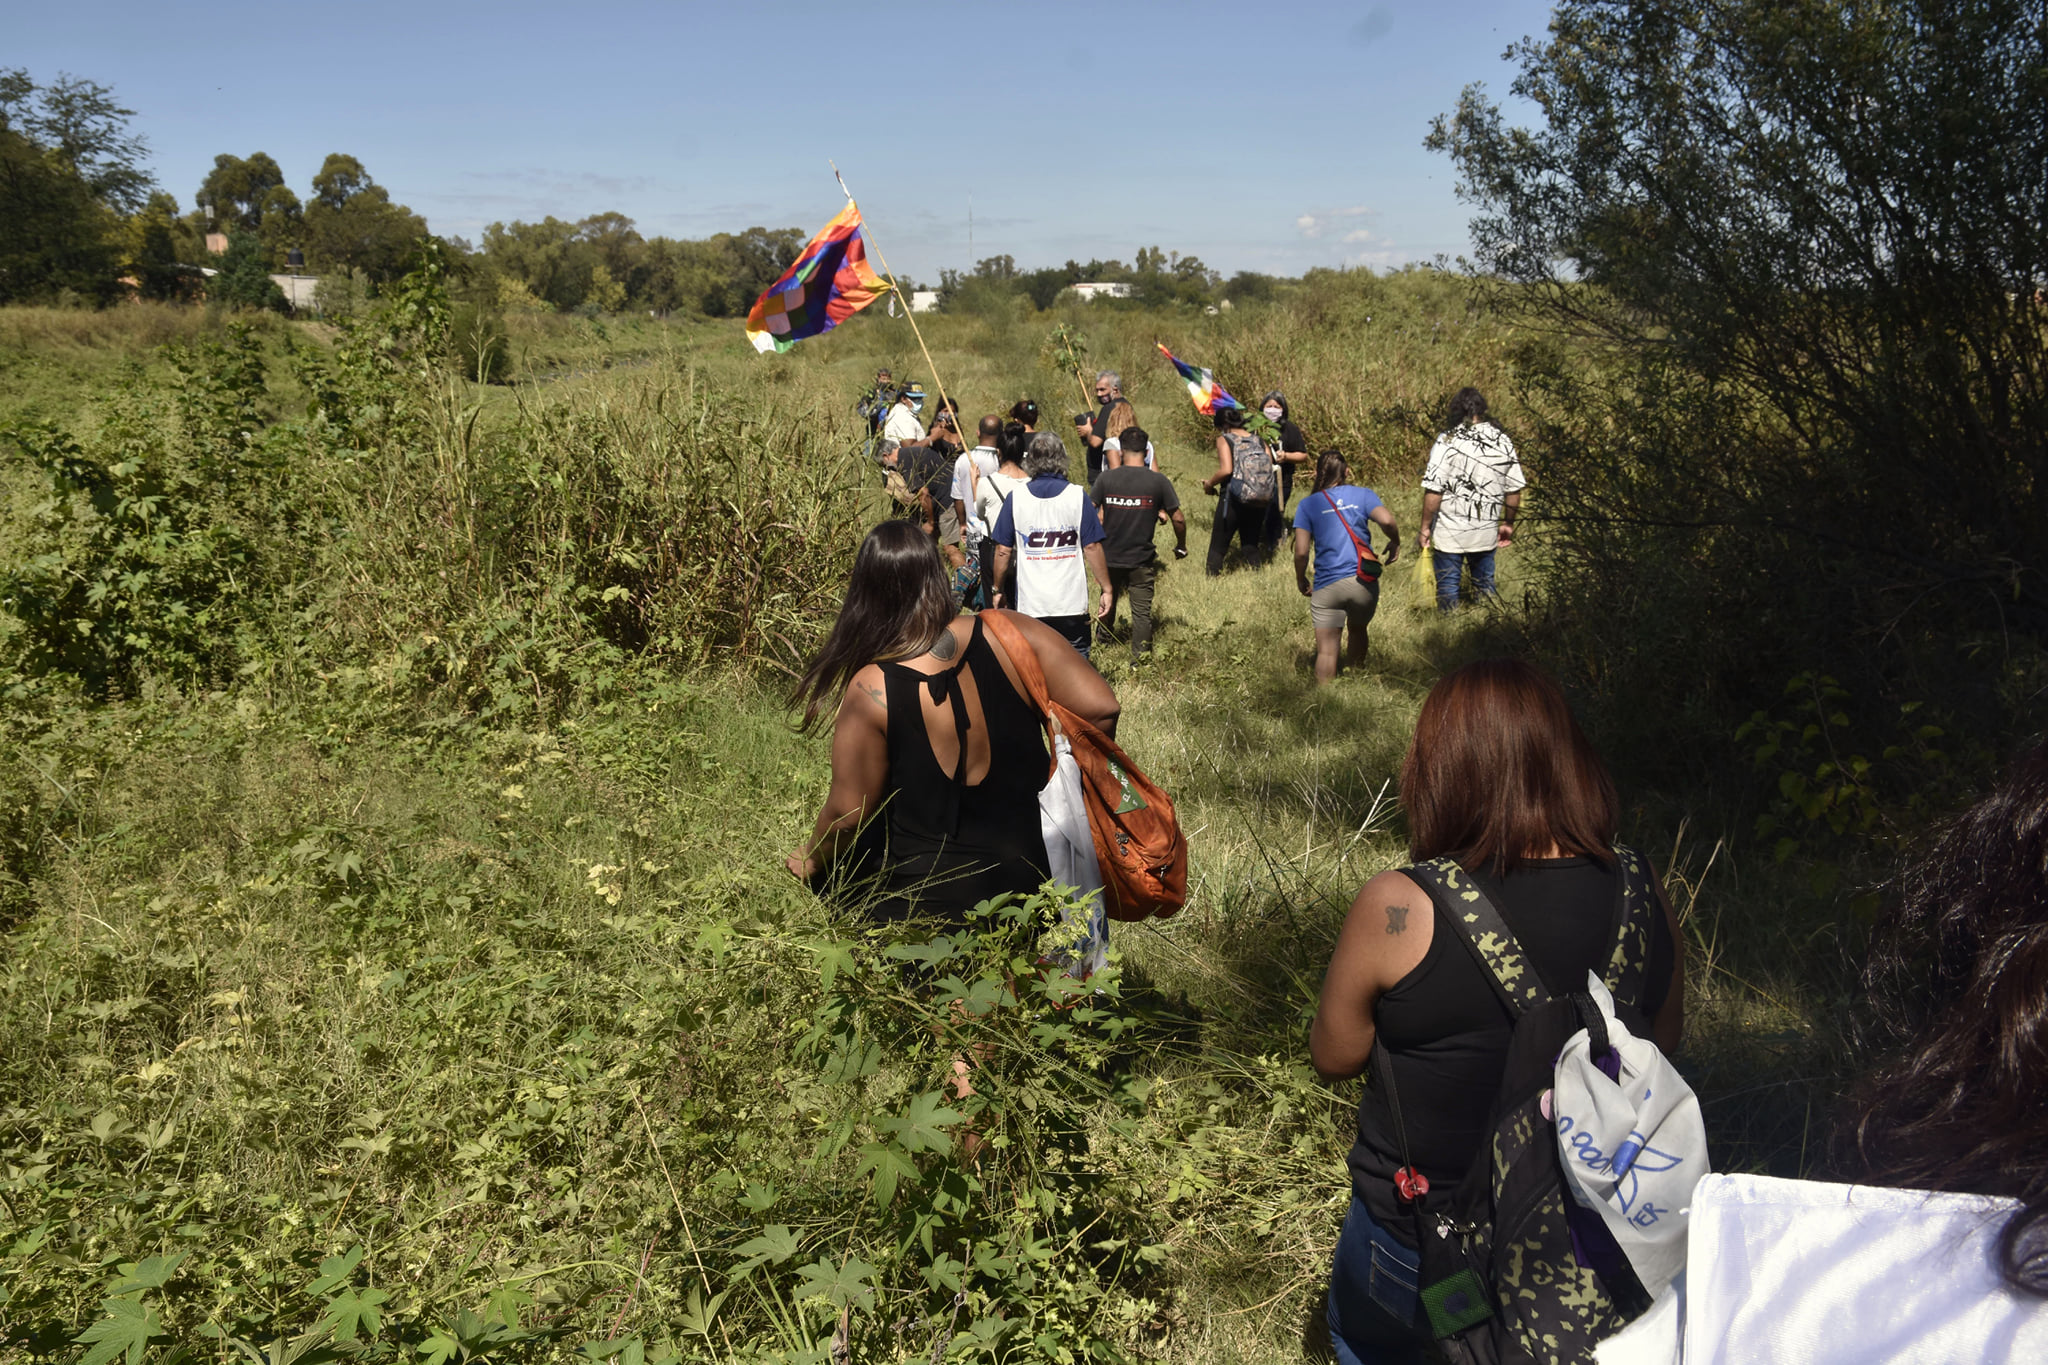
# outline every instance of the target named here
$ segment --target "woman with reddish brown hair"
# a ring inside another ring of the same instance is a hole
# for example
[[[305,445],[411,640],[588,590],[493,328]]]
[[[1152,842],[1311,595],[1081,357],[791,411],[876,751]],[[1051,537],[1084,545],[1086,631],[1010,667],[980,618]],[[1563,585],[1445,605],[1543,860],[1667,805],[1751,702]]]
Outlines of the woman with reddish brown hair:
[[[1439,680],[1422,706],[1400,779],[1414,866],[1380,873],[1357,894],[1332,954],[1311,1036],[1312,1063],[1329,1081],[1359,1076],[1381,1041],[1401,1104],[1398,1126],[1382,1083],[1365,1088],[1349,1163],[1353,1195],[1335,1256],[1328,1314],[1339,1362],[1423,1360],[1428,1334],[1418,1305],[1415,1218],[1395,1189],[1404,1147],[1429,1185],[1452,1190],[1475,1162],[1505,1067],[1514,1018],[1431,868],[1460,873],[1482,889],[1553,997],[1584,989],[1587,973],[1630,954],[1640,999],[1617,993],[1617,1015],[1669,1052],[1678,1044],[1683,1008],[1683,968],[1675,917],[1649,862],[1615,844],[1620,805],[1611,778],[1553,679],[1520,660],[1487,660],[1466,665]]]

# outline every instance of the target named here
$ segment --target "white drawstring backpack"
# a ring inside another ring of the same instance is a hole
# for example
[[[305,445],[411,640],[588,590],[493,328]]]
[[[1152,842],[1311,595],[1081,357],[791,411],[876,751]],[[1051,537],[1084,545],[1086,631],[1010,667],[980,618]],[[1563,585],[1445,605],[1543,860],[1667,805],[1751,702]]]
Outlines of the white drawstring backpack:
[[[1568,1189],[1581,1206],[1596,1211],[1653,1299],[1663,1297],[1686,1262],[1688,1221],[1694,1188],[1710,1169],[1702,1114],[1694,1092],[1653,1041],[1635,1037],[1615,1015],[1613,997],[1597,975],[1589,972],[1587,991],[1599,1015],[1568,1039],[1556,1064],[1551,1107]]]

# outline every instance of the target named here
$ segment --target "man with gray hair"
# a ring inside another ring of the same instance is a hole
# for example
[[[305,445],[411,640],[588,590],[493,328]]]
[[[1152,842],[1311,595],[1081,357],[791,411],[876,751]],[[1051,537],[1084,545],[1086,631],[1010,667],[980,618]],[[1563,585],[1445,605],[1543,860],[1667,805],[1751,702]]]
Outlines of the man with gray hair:
[[[1085,659],[1093,643],[1093,621],[1109,614],[1113,599],[1103,546],[1104,532],[1095,507],[1082,490],[1068,480],[1069,453],[1056,435],[1042,432],[1031,439],[1022,463],[1029,481],[1006,500],[990,533],[995,545],[995,580],[1001,583],[1015,562],[1017,602],[998,602],[1036,618],[1066,638]],[[1092,574],[1100,593],[1091,614],[1087,581]]]
[[[1123,395],[1120,374],[1112,369],[1098,372],[1094,390],[1100,409],[1091,417],[1084,413],[1075,417],[1077,439],[1082,443],[1086,459],[1088,483],[1092,487],[1104,468],[1104,444],[1126,428],[1138,425],[1135,411]]]

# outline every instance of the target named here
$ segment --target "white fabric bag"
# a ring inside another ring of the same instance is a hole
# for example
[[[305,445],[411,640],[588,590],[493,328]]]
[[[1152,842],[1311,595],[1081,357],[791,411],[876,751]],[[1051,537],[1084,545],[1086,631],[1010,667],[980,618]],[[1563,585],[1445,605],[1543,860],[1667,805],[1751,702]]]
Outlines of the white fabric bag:
[[[1686,1263],[1688,1219],[1694,1188],[1710,1169],[1702,1113],[1692,1090],[1652,1040],[1635,1038],[1615,1016],[1612,996],[1596,974],[1588,973],[1588,991],[1603,1017],[1609,1044],[1619,1056],[1619,1079],[1613,1081],[1596,1066],[1589,1031],[1582,1028],[1567,1041],[1555,1067],[1552,1112],[1569,1189],[1580,1204],[1597,1211],[1651,1296],[1662,1298]]]
[[[1844,1185],[1749,1175],[1715,1175],[1699,1183],[1689,1221],[1691,1252],[1680,1286],[1683,1313],[1665,1301],[1595,1350],[1600,1365],[1741,1365],[1751,1362],[1796,1362],[1800,1365],[1964,1365],[2048,1360],[2048,1302],[2009,1288],[1997,1275],[1997,1242],[2015,1202],[1980,1196]]]
[[[1046,848],[1051,882],[1077,890],[1076,904],[1063,912],[1062,924],[1052,937],[1058,942],[1047,958],[1073,976],[1083,979],[1106,966],[1108,939],[1107,920],[1102,898],[1102,879],[1083,795],[1081,776],[1068,739],[1064,734],[1054,734],[1057,769],[1039,795],[1042,837]]]

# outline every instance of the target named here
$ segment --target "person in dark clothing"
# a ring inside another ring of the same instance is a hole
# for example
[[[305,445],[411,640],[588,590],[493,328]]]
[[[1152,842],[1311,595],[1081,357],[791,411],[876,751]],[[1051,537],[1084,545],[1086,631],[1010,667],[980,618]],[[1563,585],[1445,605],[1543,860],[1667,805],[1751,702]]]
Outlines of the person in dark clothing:
[[[1144,466],[1149,436],[1136,426],[1124,428],[1113,441],[1105,469],[1089,493],[1100,511],[1104,532],[1104,551],[1112,593],[1112,606],[1097,628],[1098,643],[1113,636],[1116,604],[1128,595],[1132,612],[1131,645],[1133,661],[1151,651],[1153,592],[1159,567],[1153,538],[1159,520],[1170,520],[1176,536],[1175,559],[1187,556],[1187,527],[1174,485],[1163,475]]]
[[[1614,945],[1621,878],[1632,863],[1646,873],[1661,910],[1652,922],[1643,1000],[1616,999],[1619,1015],[1671,1053],[1681,1036],[1684,982],[1677,923],[1653,868],[1614,844],[1620,802],[1604,764],[1587,741],[1555,682],[1534,667],[1515,660],[1482,660],[1445,675],[1425,699],[1400,778],[1401,801],[1409,814],[1411,859],[1452,858],[1478,881],[1508,923],[1544,985],[1557,995],[1583,987],[1589,969],[1605,963]],[[1385,1043],[1414,1164],[1434,1187],[1454,1189],[1478,1153],[1505,1067],[1513,1019],[1477,961],[1419,884],[1399,869],[1366,882],[1349,911],[1328,969],[1309,1044],[1313,1064],[1327,1080],[1351,1078],[1365,1071],[1376,1037]],[[1414,1219],[1402,1211],[1394,1185],[1402,1144],[1382,1085],[1371,1085],[1361,1099],[1350,1165],[1352,1200],[1334,1261],[1328,1314],[1338,1361],[1421,1361],[1427,1332],[1417,1300]]]
[[[1001,892],[1035,892],[1049,874],[1037,806],[1050,764],[1042,719],[1023,692],[1014,664],[974,616],[956,616],[946,574],[932,541],[910,523],[891,519],[871,531],[859,550],[839,617],[792,694],[806,730],[834,708],[831,788],[806,842],[785,860],[789,872],[820,890],[860,885],[863,895],[848,897],[874,916],[891,919],[918,916],[961,929],[972,906]],[[1120,707],[1106,682],[1053,631],[1028,617],[1012,617],[1042,668],[1051,697],[1113,735]]]
[[[1260,406],[1263,415],[1277,427],[1279,434],[1278,451],[1275,458],[1279,466],[1279,491],[1267,517],[1265,536],[1268,556],[1274,552],[1289,523],[1285,515],[1297,469],[1307,464],[1309,457],[1302,430],[1291,420],[1289,407],[1282,391],[1274,390],[1263,395]]]
[[[1203,493],[1217,496],[1207,557],[1207,573],[1212,576],[1221,574],[1232,539],[1239,540],[1246,565],[1262,567],[1269,559],[1263,533],[1270,504],[1279,487],[1268,447],[1246,429],[1244,416],[1238,408],[1219,406],[1214,415],[1217,434],[1218,469],[1203,484]]]
[[[1088,483],[1091,487],[1104,467],[1104,444],[1124,428],[1136,424],[1136,415],[1130,403],[1123,396],[1120,373],[1104,370],[1097,374],[1094,392],[1100,408],[1091,418],[1084,414],[1076,418],[1076,435],[1084,450]]]

